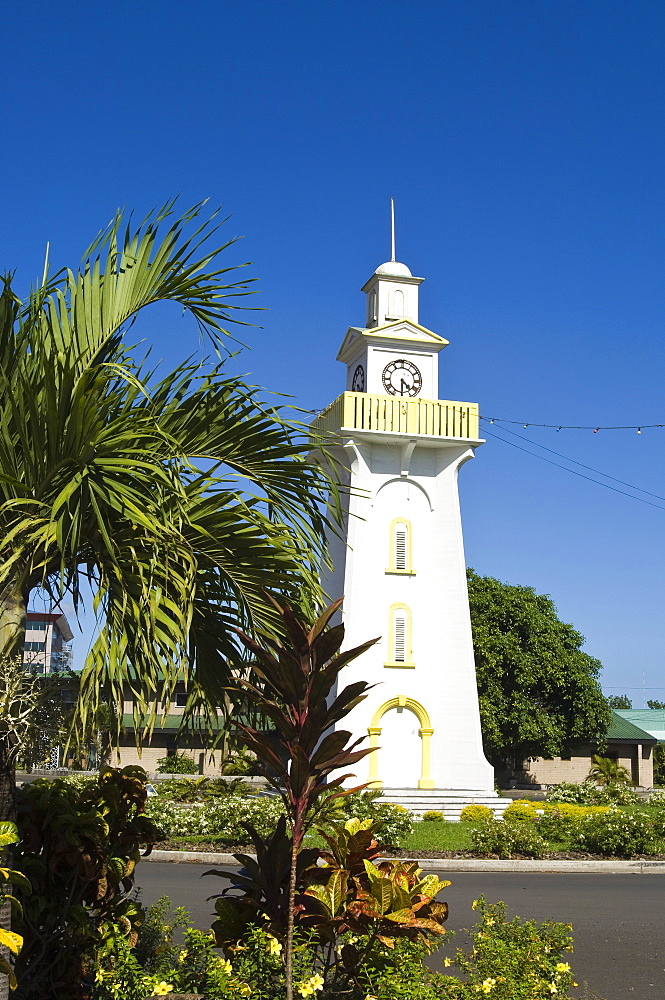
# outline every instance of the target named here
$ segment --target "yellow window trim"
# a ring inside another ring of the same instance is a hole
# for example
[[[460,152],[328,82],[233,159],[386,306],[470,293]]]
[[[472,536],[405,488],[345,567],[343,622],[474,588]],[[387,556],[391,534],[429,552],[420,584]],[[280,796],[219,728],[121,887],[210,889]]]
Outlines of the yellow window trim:
[[[388,648],[388,658],[383,667],[396,668],[414,668],[412,645],[412,615],[409,606],[402,602],[395,602],[390,606],[389,613]],[[398,660],[396,656],[395,639],[395,618],[398,611],[404,612],[405,625],[404,648],[404,660]]]
[[[406,575],[415,575],[412,566],[412,526],[410,520],[404,517],[396,517],[391,521],[389,531],[389,554],[388,567],[385,573],[394,573]],[[406,529],[406,533],[405,560],[406,564],[404,568],[398,568],[396,564],[396,530],[398,525],[404,525]]]

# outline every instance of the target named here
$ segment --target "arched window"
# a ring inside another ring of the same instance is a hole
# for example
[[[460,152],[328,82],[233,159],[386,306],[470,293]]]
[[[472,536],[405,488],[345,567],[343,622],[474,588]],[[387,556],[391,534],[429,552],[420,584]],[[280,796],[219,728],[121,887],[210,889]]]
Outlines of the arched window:
[[[384,665],[388,667],[405,667],[410,668],[414,667],[412,649],[412,618],[409,606],[400,602],[391,605],[389,616],[389,630],[388,635],[389,639],[388,660]]]
[[[398,289],[393,292],[393,304],[392,315],[395,317],[404,317],[404,291]]]
[[[368,325],[371,325],[377,321],[377,294],[375,289],[369,294],[368,305]]]
[[[389,563],[387,573],[400,573],[414,575],[412,566],[411,525],[409,520],[405,518],[397,518],[391,521],[389,543]]]

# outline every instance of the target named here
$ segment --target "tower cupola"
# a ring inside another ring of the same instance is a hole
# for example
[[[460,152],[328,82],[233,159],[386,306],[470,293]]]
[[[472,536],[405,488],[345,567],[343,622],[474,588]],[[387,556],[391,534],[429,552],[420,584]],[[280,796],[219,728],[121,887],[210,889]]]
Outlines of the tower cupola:
[[[367,304],[366,327],[371,328],[402,319],[410,319],[414,322],[418,323],[418,287],[424,279],[413,276],[408,266],[395,259],[395,239],[394,200],[391,198],[391,260],[379,266],[371,277],[361,289],[367,294]]]

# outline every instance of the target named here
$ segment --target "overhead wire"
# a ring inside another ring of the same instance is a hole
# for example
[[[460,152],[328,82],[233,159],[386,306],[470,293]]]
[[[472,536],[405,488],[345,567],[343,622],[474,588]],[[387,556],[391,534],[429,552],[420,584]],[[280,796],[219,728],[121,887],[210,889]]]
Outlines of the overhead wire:
[[[562,454],[557,451],[513,431],[508,428],[501,428],[504,432],[509,434],[550,453],[569,462],[587,470],[595,473],[638,492],[643,493],[654,498],[665,502],[665,497],[656,494],[619,479]],[[488,418],[479,418],[485,420]]]
[[[556,462],[555,462],[536,452],[531,451],[491,431],[484,429],[483,433],[536,458],[562,470],[632,499],[656,508],[665,511],[665,506],[654,503],[641,497],[617,488]]]

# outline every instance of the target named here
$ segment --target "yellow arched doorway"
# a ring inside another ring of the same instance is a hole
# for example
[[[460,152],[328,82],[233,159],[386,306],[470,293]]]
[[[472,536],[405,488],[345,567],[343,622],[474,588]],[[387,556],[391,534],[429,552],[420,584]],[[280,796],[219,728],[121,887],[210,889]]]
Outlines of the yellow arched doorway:
[[[435,787],[430,773],[431,761],[431,738],[434,731],[427,711],[422,704],[411,698],[404,696],[397,696],[383,703],[375,712],[368,732],[372,751],[369,755],[369,781],[375,787],[381,787],[384,783],[379,776],[379,741],[382,730],[380,723],[384,715],[392,709],[406,709],[415,714],[420,725],[418,732],[421,739],[421,758],[420,777],[418,781],[418,788],[425,789],[431,789]]]

